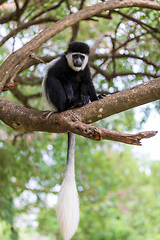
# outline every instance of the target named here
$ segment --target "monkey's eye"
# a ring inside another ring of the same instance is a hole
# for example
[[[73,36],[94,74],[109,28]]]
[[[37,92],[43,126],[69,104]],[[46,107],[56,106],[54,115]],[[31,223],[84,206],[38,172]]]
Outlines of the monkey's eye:
[[[83,61],[85,57],[82,55],[80,55],[80,59]]]
[[[79,59],[80,57],[81,61],[83,61],[85,57],[83,55],[79,54],[75,54],[73,55],[72,56],[73,60]]]

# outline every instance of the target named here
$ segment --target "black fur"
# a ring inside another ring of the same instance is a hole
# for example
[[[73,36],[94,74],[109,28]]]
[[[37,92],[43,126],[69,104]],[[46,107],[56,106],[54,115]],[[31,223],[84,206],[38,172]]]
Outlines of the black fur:
[[[78,106],[82,106],[86,104],[90,101],[98,100],[93,84],[90,71],[88,64],[86,66],[83,70],[75,71],[69,66],[65,55],[69,52],[73,51],[76,52],[80,52],[84,54],[89,54],[89,48],[87,44],[74,42],[69,45],[67,52],[63,54],[60,58],[54,65],[49,68],[45,79],[44,88],[45,94],[49,102],[53,104],[57,108],[58,112],[61,112],[74,107]]]
[[[72,52],[78,52],[83,53],[89,55],[90,51],[89,46],[87,44],[80,42],[71,42],[69,45],[67,52],[69,53],[70,52],[74,53]]]

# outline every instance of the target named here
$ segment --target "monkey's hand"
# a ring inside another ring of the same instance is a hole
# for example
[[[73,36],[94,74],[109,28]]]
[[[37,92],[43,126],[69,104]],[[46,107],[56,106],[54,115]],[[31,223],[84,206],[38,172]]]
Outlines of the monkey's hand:
[[[74,94],[72,90],[70,92],[69,90],[66,94],[66,96],[68,100],[68,102],[72,102],[74,99]]]
[[[70,109],[74,108],[78,106],[79,100],[77,99],[70,99],[72,100],[67,102],[67,106],[66,109]]]
[[[78,106],[82,106],[88,103],[89,103],[90,97],[87,95],[82,95],[81,93],[80,98],[81,102],[80,100],[81,105]]]
[[[85,95],[80,95],[80,97],[76,99],[74,99],[68,102],[67,107],[67,109],[75,108],[76,107],[80,107],[88,103],[89,103],[90,97]]]
[[[107,95],[104,93],[98,95],[98,100],[101,99],[102,99]]]

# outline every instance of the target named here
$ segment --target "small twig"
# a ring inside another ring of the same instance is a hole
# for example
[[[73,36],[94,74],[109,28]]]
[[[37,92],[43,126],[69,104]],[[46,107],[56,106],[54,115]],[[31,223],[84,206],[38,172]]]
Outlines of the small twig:
[[[145,30],[148,30],[146,28],[150,29],[152,32],[160,32],[158,28],[155,28],[137,19],[136,19],[133,17],[129,15],[117,10],[113,10],[114,13],[118,13],[119,14],[125,18],[137,23],[138,24],[142,27],[144,28],[144,25],[146,27]]]
[[[122,48],[123,47],[125,47],[129,42],[138,40],[139,39],[144,36],[150,34],[147,32],[140,34],[132,38],[130,37],[124,42],[122,43],[118,46],[117,47],[115,50],[115,52]]]
[[[147,58],[148,57],[143,56],[141,57],[135,54],[129,53],[130,54],[123,53],[125,54],[115,53],[115,55],[114,55],[116,59],[127,58],[132,58],[141,60],[145,63],[149,65],[154,65],[152,66],[159,69],[160,68],[160,64],[156,63],[157,62],[152,62],[152,60]],[[105,59],[113,58],[113,56],[111,52],[110,54],[106,53],[102,54],[104,53],[100,54],[96,54],[93,56],[93,60],[98,59],[106,58]]]
[[[113,58],[112,56],[113,64],[113,74],[117,73],[116,72],[116,67],[115,54],[115,42],[116,40],[112,37],[111,36],[112,46],[112,54]]]
[[[43,61],[43,60],[38,57],[37,57],[34,53],[30,55],[30,58],[35,60],[41,63],[47,64]]]
[[[58,21],[58,19],[54,17],[47,17],[45,18],[34,20],[29,21],[24,23],[24,22],[20,24],[17,28],[15,28],[12,30],[4,37],[2,39],[0,42],[0,47],[9,39],[12,37],[18,35],[16,34],[23,30],[29,28],[31,26],[40,24],[48,22],[54,22]]]
[[[42,14],[47,13],[50,11],[51,11],[59,7],[60,7],[60,6],[63,2],[63,0],[60,1],[60,2],[55,5],[43,10],[30,19],[31,20],[33,20],[41,16]]]
[[[33,54],[32,54],[27,58],[20,64],[16,67],[15,71],[10,79],[9,83],[4,87],[3,91],[7,91],[7,90],[11,89],[20,84],[19,82],[14,83],[14,79],[15,79],[17,75],[20,70],[31,58],[42,63],[45,63],[43,60]]]
[[[12,89],[20,84],[20,82],[10,82],[8,83],[7,83],[2,91],[7,91]]]
[[[30,57],[28,57],[21,62],[23,63],[21,63],[16,67],[14,72],[11,78],[10,77],[10,82],[11,84],[14,80],[16,76],[20,70],[25,64],[28,60],[29,62]]]
[[[107,37],[107,34],[105,33],[100,34],[98,31],[97,34],[99,36],[94,43],[92,48],[90,50],[90,60],[92,60],[95,54],[96,50],[98,47],[100,43],[103,39],[106,35]]]
[[[80,10],[84,8],[83,7],[85,2],[85,0],[81,0],[81,2],[78,9]]]
[[[111,78],[111,74],[106,71],[103,70],[92,62],[89,62],[90,67],[97,71],[99,73],[103,75],[107,80],[108,81],[110,82]]]
[[[28,133],[24,132],[20,133],[19,133],[15,135],[12,143],[14,146],[16,142],[18,137],[22,137],[29,133],[28,131]]]
[[[23,103],[24,106],[30,109],[32,108],[30,104],[28,102],[29,98],[27,96],[23,95],[23,93],[17,88],[13,89],[11,91],[16,98]]]
[[[20,18],[20,11],[19,4],[18,0],[14,0],[16,6],[16,10],[17,20],[18,25],[19,24]]]

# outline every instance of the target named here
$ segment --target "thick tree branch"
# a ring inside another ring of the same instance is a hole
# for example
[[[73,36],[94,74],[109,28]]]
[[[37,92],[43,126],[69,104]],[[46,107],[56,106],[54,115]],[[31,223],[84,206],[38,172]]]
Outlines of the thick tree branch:
[[[92,106],[94,102],[89,104],[85,106],[85,110],[82,106],[80,113],[78,108],[77,110],[78,114],[83,123],[91,123],[96,122],[96,121],[124,111],[144,104],[155,101],[159,99],[160,99],[160,76],[159,78],[137,85],[136,86],[108,96],[96,102],[96,104]],[[91,111],[92,107],[95,108],[93,112]],[[92,112],[91,114],[89,113]]]
[[[18,131],[22,131],[26,132],[31,131],[41,131],[61,133],[70,131],[77,134],[94,140],[98,140],[105,139],[122,142],[130,144],[140,145],[140,140],[143,138],[147,138],[155,135],[157,132],[155,131],[139,133],[134,135],[126,134],[93,126],[88,125],[88,123],[92,123],[112,115],[135,107],[140,105],[154,101],[160,99],[160,78],[141,84],[131,88],[112,95],[108,96],[103,99],[88,104],[80,108],[70,110],[60,113],[55,113],[50,116],[48,120],[46,117],[46,112],[26,108],[20,105],[18,105],[4,98],[0,98],[0,119],[6,124],[14,129]]]
[[[119,1],[117,0],[108,0],[110,1],[100,3],[86,8],[81,10],[78,12],[70,15],[62,19],[57,22],[46,28],[37,35],[29,42],[26,44],[20,49],[10,55],[2,65],[0,68],[0,93],[2,90],[6,82],[14,68],[27,57],[35,51],[44,43],[66,28],[84,19],[89,18],[95,15],[105,11],[108,10],[112,10],[116,8],[131,7],[143,7],[153,9],[160,10],[160,3],[159,3],[155,1],[131,0],[132,1],[124,0]],[[8,66],[10,66],[9,70]]]

